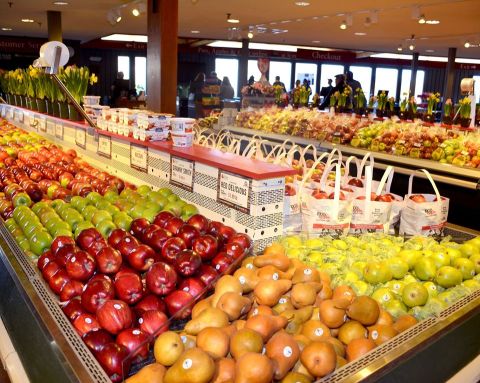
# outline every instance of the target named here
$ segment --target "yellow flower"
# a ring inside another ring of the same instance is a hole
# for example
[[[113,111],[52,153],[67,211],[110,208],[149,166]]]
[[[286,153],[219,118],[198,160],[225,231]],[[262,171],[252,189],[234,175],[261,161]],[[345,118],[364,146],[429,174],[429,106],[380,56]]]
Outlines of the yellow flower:
[[[90,77],[90,85],[92,85],[98,82],[98,78],[93,72]]]

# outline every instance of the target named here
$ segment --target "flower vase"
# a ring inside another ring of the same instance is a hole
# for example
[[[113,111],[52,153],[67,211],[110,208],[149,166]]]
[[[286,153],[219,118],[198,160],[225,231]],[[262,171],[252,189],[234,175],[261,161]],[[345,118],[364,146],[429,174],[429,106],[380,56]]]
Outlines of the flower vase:
[[[59,103],[55,101],[53,102],[52,103],[53,116],[55,117],[60,117],[60,110]]]
[[[385,113],[385,111],[381,109],[377,109],[376,112],[377,119],[378,118],[383,118],[383,117]]]
[[[67,102],[63,101],[63,102],[60,101],[56,104],[58,104],[59,113],[59,117],[63,119],[69,119],[69,111]]]
[[[471,118],[460,117],[460,121],[459,119],[460,125],[461,127],[466,128],[470,127],[471,119]]]
[[[432,124],[435,122],[435,116],[434,118],[433,114],[426,113],[423,117],[423,121],[427,123]]]
[[[34,111],[37,111],[38,109],[37,103],[37,99],[33,97],[30,97],[29,99],[30,105],[30,109]]]
[[[448,125],[452,125],[453,123],[453,119],[451,115],[444,115],[442,119],[443,124]]]
[[[41,113],[46,113],[46,101],[47,100],[38,98],[36,99],[37,105],[37,110]]]
[[[82,121],[83,118],[82,117],[72,104],[68,104],[69,119],[72,121]]]
[[[11,105],[12,105],[13,101],[12,102],[13,96],[9,93],[7,93],[6,96],[6,102]]]

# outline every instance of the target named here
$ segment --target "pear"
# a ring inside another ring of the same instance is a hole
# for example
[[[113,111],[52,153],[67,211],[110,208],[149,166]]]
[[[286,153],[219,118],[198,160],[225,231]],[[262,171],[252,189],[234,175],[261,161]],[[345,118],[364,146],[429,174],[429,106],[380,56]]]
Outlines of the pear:
[[[224,358],[218,359],[215,363],[215,373],[212,380],[212,383],[232,383],[235,378],[235,361],[230,358]]]
[[[312,342],[304,348],[301,354],[300,359],[303,364],[311,375],[315,377],[322,377],[329,374],[335,370],[337,359],[337,355],[333,345],[327,342]]]
[[[237,331],[231,338],[230,341],[230,353],[234,359],[238,359],[243,355],[249,352],[254,352],[259,353],[262,351],[264,343],[261,335],[257,332],[251,329],[246,328]]]
[[[292,284],[290,280],[284,280],[280,279],[278,280],[261,280],[257,285],[254,290],[256,300],[259,305],[266,305],[271,307],[278,303],[279,298],[285,293],[290,290]]]
[[[296,268],[294,274],[293,272],[292,281],[293,284],[309,282],[321,282],[320,275],[318,270],[302,264],[301,266],[297,267]]]
[[[192,319],[196,318],[200,313],[200,312],[209,307],[212,307],[211,303],[212,297],[212,296],[209,297],[201,300],[193,306],[191,315]]]
[[[243,288],[241,284],[237,278],[231,275],[223,275],[217,282],[215,286],[215,292],[212,298],[212,302],[211,303],[213,307],[216,307],[218,301],[223,294],[227,292],[233,292],[239,295],[243,294]]]
[[[254,304],[251,309],[247,315],[247,318],[249,318],[256,315],[274,315],[275,313],[271,307],[263,305],[256,305]]]
[[[350,303],[348,299],[342,298],[337,299],[330,299],[322,301],[319,306],[319,311],[321,320],[325,324],[330,328],[339,328],[346,320],[346,310]]]
[[[164,378],[164,383],[206,383],[210,382],[214,375],[215,371],[215,364],[213,360],[206,352],[199,348],[193,348],[186,351],[167,371]]]
[[[196,347],[196,337],[192,335],[189,335],[184,332],[183,331],[180,335],[185,350],[190,349]]]
[[[212,307],[204,310],[194,319],[190,320],[185,326],[185,332],[190,335],[196,335],[205,328],[210,327],[214,327],[219,328],[227,326],[229,322],[227,314],[220,309]]]
[[[235,372],[235,383],[271,383],[273,379],[273,362],[266,356],[261,354],[249,352],[241,356],[237,361]]]
[[[285,273],[276,268],[276,267],[272,265],[268,265],[261,268],[257,269],[256,273],[260,280],[270,280],[287,279],[288,275]]]
[[[285,295],[281,296],[277,304],[273,307],[273,311],[278,314],[280,314],[287,310],[293,310],[295,309],[292,303],[291,304],[291,299],[289,295]]]
[[[264,341],[268,341],[273,334],[286,326],[288,322],[286,318],[281,316],[256,315],[247,319],[245,324],[245,328],[248,328],[258,332],[262,337]]]
[[[250,256],[246,258],[242,261],[241,267],[244,268],[248,268],[253,270],[256,269],[256,268],[253,263],[253,262],[256,257],[257,256]]]
[[[291,292],[291,300],[294,307],[299,308],[315,304],[317,293],[316,289],[313,284],[307,283],[299,283],[294,285],[293,286]]]
[[[184,345],[180,336],[180,335],[172,331],[167,331],[159,335],[160,336],[155,340],[154,347],[154,352],[155,360],[159,363],[165,366],[172,366],[184,351]]]
[[[253,265],[259,268],[264,267],[268,265],[272,265],[281,271],[285,272],[289,269],[291,265],[291,261],[289,257],[284,254],[286,253],[279,253],[273,254],[266,254],[253,258]]]
[[[308,320],[303,324],[302,328],[301,333],[311,340],[316,341],[323,340],[323,338],[331,336],[330,330],[324,323],[319,320]]]
[[[273,335],[266,345],[265,350],[265,354],[273,361],[274,371],[274,379],[277,380],[283,379],[288,372],[293,368],[300,356],[300,350],[298,344],[292,336],[283,331],[280,331]]]
[[[298,372],[292,372],[294,371],[290,372],[282,379],[280,383],[310,383],[314,380],[309,377],[309,376],[302,374]]]
[[[227,315],[229,320],[232,321],[237,319],[245,314],[250,310],[252,303],[249,299],[238,294],[233,292],[228,292],[223,294],[220,298],[217,303],[217,308],[223,310]]]
[[[313,311],[313,306],[306,306],[302,308],[295,310],[287,310],[280,314],[280,315],[284,316],[290,321],[297,321],[302,324],[310,319],[312,315]]]
[[[260,279],[257,275],[255,270],[246,267],[242,267],[234,272],[234,277],[237,278],[242,286],[244,294],[251,292],[256,286]]]
[[[140,370],[125,381],[127,383],[163,383],[164,376],[166,372],[166,368],[162,364],[158,363],[152,363],[140,369]]]
[[[377,301],[367,296],[360,296],[355,298],[348,308],[346,314],[352,319],[356,320],[362,324],[367,326],[372,325],[376,322],[380,314],[380,308]]]
[[[223,329],[208,327],[198,333],[196,340],[196,345],[200,348],[208,353],[213,359],[217,359],[225,357],[229,351],[229,336]]]

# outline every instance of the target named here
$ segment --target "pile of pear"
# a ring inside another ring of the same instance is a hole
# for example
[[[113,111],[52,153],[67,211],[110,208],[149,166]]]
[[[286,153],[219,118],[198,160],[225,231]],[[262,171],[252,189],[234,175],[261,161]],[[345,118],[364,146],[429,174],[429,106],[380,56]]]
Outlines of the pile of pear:
[[[241,266],[234,274],[221,277],[216,284],[214,294],[200,301],[193,307],[191,320],[186,324],[183,332],[166,331],[157,338],[154,345],[155,363],[148,365],[127,380],[128,383],[228,383],[267,383],[271,382],[296,383],[308,383],[330,374],[338,368],[358,358],[417,323],[412,315],[403,315],[396,320],[373,299],[367,296],[357,296],[349,286],[343,285],[332,289],[329,275],[295,259],[290,259],[281,245],[275,244],[265,249],[262,255],[245,259]]]

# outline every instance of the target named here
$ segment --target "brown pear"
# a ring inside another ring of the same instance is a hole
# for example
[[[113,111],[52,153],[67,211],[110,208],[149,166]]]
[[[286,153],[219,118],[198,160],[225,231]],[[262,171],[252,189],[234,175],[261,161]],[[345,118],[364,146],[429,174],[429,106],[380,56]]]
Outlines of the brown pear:
[[[229,337],[223,329],[208,327],[198,333],[196,340],[196,345],[200,348],[208,353],[213,359],[217,359],[225,357],[229,351]]]
[[[315,303],[317,292],[314,286],[308,283],[299,283],[294,285],[293,286],[291,292],[291,300],[294,307],[299,308],[312,305]]]
[[[223,294],[229,292],[233,292],[239,295],[243,294],[243,288],[241,284],[237,278],[231,275],[223,275],[217,282],[215,286],[215,292],[212,298],[212,302],[211,303],[213,307],[216,307],[218,301]]]
[[[326,324],[330,328],[337,328],[344,324],[346,320],[346,310],[350,303],[348,300],[349,299],[342,298],[338,299],[330,299],[322,301],[319,306],[319,311],[322,322]]]
[[[245,314],[247,314],[251,307],[252,303],[249,299],[236,293],[232,292],[227,292],[221,296],[217,303],[216,307],[220,309],[225,312],[228,316],[229,320],[232,321],[237,319]]]
[[[350,286],[346,285],[340,285],[335,288],[333,292],[332,299],[336,299],[343,298],[348,299],[351,303],[355,299],[356,295],[354,291]]]
[[[290,321],[296,321],[302,324],[311,318],[313,311],[313,306],[305,306],[305,307],[295,310],[287,310],[280,314],[280,315],[285,317]]]
[[[296,372],[301,374],[304,375],[309,378],[310,378],[313,382],[314,378],[303,364],[300,359],[299,359],[297,363],[292,370],[292,372]]]
[[[268,341],[273,334],[283,328],[287,325],[287,319],[281,316],[256,315],[248,319],[245,324],[245,328],[251,329],[259,333],[263,337],[264,342]]]
[[[369,328],[369,339],[373,340],[377,346],[378,346],[385,342],[394,337],[398,334],[398,331],[392,326],[394,325],[375,325]]]
[[[341,341],[336,338],[332,337],[328,337],[322,340],[332,344],[338,356],[344,357],[345,355],[345,347],[342,343]]]
[[[196,318],[189,321],[185,326],[185,333],[192,335],[196,335],[205,328],[210,327],[214,327],[219,328],[227,326],[229,323],[228,317],[226,313],[220,309],[212,307],[206,309],[199,314]]]
[[[273,315],[275,314],[271,307],[263,305],[256,305],[254,304],[247,315],[247,319],[253,316],[258,315]]]
[[[314,305],[318,307],[322,301],[327,299],[331,299],[333,295],[333,292],[330,286],[330,285],[322,283],[322,288],[320,292],[318,292],[315,303]]]
[[[154,347],[154,356],[157,362],[165,366],[172,366],[184,351],[184,345],[180,336],[180,335],[175,332],[171,331],[167,331],[159,335],[160,336],[155,340]]]
[[[291,304],[291,300],[290,296],[286,295],[282,295],[279,300],[277,304],[273,307],[273,311],[275,311],[275,313],[280,314],[285,311],[288,310],[293,310],[295,309],[292,303]]]
[[[302,334],[294,334],[293,336],[300,348],[300,350],[304,350],[302,349],[307,345],[312,342],[311,340],[304,335]]]
[[[336,366],[337,356],[333,345],[327,342],[313,342],[306,346],[303,350],[300,357],[301,361],[313,377],[322,377],[327,375],[334,371]]]
[[[321,282],[319,271],[306,265],[302,265],[302,266],[296,268],[294,273],[292,277],[292,282],[293,284],[310,282]]]
[[[166,368],[162,365],[158,363],[152,363],[142,368],[136,373],[129,378],[124,381],[127,383],[163,383],[164,376],[166,372]]]
[[[357,321],[352,320],[346,322],[339,328],[338,339],[347,346],[352,340],[358,339],[367,338],[368,334],[367,330],[362,324]]]
[[[320,314],[319,307],[314,306],[313,309],[312,315],[310,319],[315,320],[320,320]]]
[[[267,254],[261,255],[254,258],[253,263],[256,267],[260,268],[269,265],[275,266],[278,269],[285,272],[290,268],[291,264],[291,259],[286,256],[284,252],[283,253]]]
[[[184,332],[183,331],[180,335],[185,350],[190,349],[196,347],[196,337],[192,335],[189,335]]]
[[[255,287],[260,279],[257,275],[255,270],[246,267],[242,267],[234,272],[234,277],[238,279],[243,289],[244,294],[251,292]]]
[[[283,379],[288,372],[293,368],[300,356],[300,350],[298,344],[292,336],[283,331],[280,331],[273,335],[266,345],[265,350],[265,354],[273,361],[274,373],[274,379],[277,380]]]
[[[380,312],[380,308],[376,300],[367,296],[361,296],[355,298],[348,308],[346,314],[352,319],[356,320],[362,324],[367,326],[372,325],[376,322],[379,316]]]
[[[215,364],[213,360],[206,352],[199,348],[193,348],[186,351],[180,357],[167,371],[164,378],[164,383],[176,383],[180,382],[185,383],[206,383],[210,382],[214,375],[215,371]]]
[[[248,268],[253,270],[256,269],[256,268],[253,263],[253,262],[256,257],[254,256],[250,256],[246,258],[242,261],[241,267],[244,268]]]
[[[309,320],[303,324],[302,328],[301,333],[311,340],[314,341],[318,341],[322,340],[326,337],[331,337],[330,330],[324,323],[319,320]]]
[[[274,266],[272,265],[267,265],[256,270],[257,276],[258,276],[260,280],[269,280],[288,279],[287,274],[281,271]]]
[[[258,353],[262,352],[264,344],[262,336],[257,332],[251,329],[245,328],[238,331],[231,337],[230,342],[230,353],[233,358],[237,359],[246,353],[250,352],[254,352]]]
[[[273,379],[273,362],[266,356],[261,354],[249,352],[243,355],[237,360],[235,375],[235,383],[271,383]]]
[[[266,305],[271,307],[277,304],[280,297],[291,288],[292,284],[290,280],[284,280],[280,279],[278,280],[261,280],[257,285],[254,290],[255,297],[256,301],[259,305]]]
[[[196,303],[192,309],[192,313],[191,315],[192,319],[196,318],[200,313],[202,311],[206,309],[207,308],[212,307],[211,302],[212,296],[209,297],[201,300],[197,303]]]
[[[342,357],[337,354],[337,358],[336,369],[337,369],[347,364],[347,360],[343,357]]]
[[[215,363],[215,373],[212,380],[212,383],[233,383],[235,378],[235,363],[234,359],[228,358],[220,358]]]
[[[314,380],[310,378],[311,377],[305,375],[298,372],[292,372],[294,371],[290,372],[282,379],[280,383],[310,383]]]

